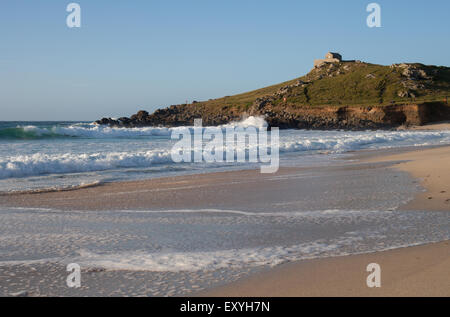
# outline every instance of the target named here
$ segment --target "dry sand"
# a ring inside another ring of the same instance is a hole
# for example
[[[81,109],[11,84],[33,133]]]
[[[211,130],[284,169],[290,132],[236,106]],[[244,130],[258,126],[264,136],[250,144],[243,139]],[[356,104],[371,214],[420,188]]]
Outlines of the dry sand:
[[[301,261],[281,266],[229,285],[198,294],[202,296],[235,296],[239,297],[268,296],[389,296],[450,296],[450,241],[429,245],[425,245],[368,254],[356,255],[333,258]],[[412,210],[428,210],[450,212],[450,146],[432,149],[420,150],[371,159],[375,161],[402,161],[394,167],[410,173],[415,177],[420,178],[427,192],[417,195],[415,199],[401,209]],[[382,288],[368,288],[366,284],[367,273],[366,268],[369,263],[379,263],[382,271]]]

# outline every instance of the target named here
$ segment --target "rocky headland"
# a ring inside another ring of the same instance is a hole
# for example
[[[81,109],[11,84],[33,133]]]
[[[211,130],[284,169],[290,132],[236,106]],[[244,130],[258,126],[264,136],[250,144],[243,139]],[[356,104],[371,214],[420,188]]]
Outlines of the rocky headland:
[[[263,116],[270,126],[283,128],[320,129],[367,129],[394,128],[400,126],[418,125],[450,119],[450,108],[447,97],[450,93],[450,68],[417,64],[396,64],[385,66],[366,63],[359,61],[344,61],[332,58],[317,63],[313,70],[306,75],[284,83],[237,95],[186,104],[175,105],[157,110],[151,114],[143,110],[134,115],[117,119],[106,118],[96,121],[97,124],[122,127],[163,126],[167,127],[193,125],[194,119],[202,118],[204,125],[219,125],[239,120],[248,116]]]

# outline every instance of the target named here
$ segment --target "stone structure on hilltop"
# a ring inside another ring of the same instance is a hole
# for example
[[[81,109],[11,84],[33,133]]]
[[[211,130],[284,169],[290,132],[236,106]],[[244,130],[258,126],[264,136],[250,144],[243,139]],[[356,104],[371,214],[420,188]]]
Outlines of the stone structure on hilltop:
[[[314,67],[319,67],[324,64],[329,63],[338,63],[342,61],[342,56],[338,53],[329,52],[325,55],[325,59],[318,59],[314,61]]]

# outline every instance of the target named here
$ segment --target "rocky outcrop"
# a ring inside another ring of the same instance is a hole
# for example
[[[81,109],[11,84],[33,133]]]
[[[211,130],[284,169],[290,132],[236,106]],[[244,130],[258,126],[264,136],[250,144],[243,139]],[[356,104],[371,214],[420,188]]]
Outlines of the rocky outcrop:
[[[421,125],[430,122],[442,120],[443,117],[450,118],[450,107],[441,103],[436,103],[431,105],[427,104],[415,105],[417,104],[405,105],[354,107],[345,106],[341,107],[303,107],[299,109],[286,109],[281,112],[276,109],[261,113],[266,119],[270,126],[274,126],[282,128],[317,129],[368,129],[391,128],[400,126]],[[256,115],[259,113],[252,113]]]
[[[400,73],[404,78],[401,83],[404,89],[398,91],[397,95],[402,98],[416,98],[416,92],[420,89],[424,89],[426,84],[432,84],[434,76],[437,74],[437,70],[428,71],[419,64],[406,64],[395,64],[391,65],[391,68],[398,68]]]
[[[225,112],[210,116],[204,116],[200,113],[191,112],[186,105],[175,106],[165,109],[157,110],[154,114],[149,114],[145,111],[141,111],[129,118],[112,119],[108,118],[101,119],[96,123],[120,127],[161,126],[171,127],[176,126],[193,125],[194,119],[203,118],[203,124],[212,126],[224,124],[241,119],[241,117],[250,115],[259,116],[264,116],[270,126],[285,129],[291,128],[306,129],[369,129],[392,128],[404,125],[422,125],[429,122],[440,121],[446,118],[450,118],[450,107],[444,103],[432,103],[401,105],[355,107],[351,106],[305,107],[288,107],[280,108],[272,105],[270,98],[257,99],[249,111],[241,115],[231,116]]]

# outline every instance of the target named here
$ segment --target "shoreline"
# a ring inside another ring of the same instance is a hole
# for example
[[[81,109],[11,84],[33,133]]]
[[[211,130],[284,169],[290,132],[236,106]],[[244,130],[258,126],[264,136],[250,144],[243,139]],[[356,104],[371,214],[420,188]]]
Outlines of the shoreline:
[[[19,193],[1,196],[0,207],[23,208],[48,208],[63,211],[178,210],[202,210],[206,209],[252,211],[274,210],[275,205],[282,211],[281,206],[286,203],[298,203],[298,193],[308,191],[317,173],[327,176],[325,184],[312,188],[311,194],[318,192],[319,197],[311,196],[309,200],[316,201],[323,195],[319,188],[335,188],[342,183],[342,175],[352,178],[351,188],[358,188],[354,181],[369,187],[374,186],[378,195],[386,192],[381,179],[387,176],[391,182],[403,184],[411,178],[415,184],[423,177],[422,186],[431,190],[425,193],[418,193],[413,200],[398,210],[432,210],[441,212],[450,211],[446,199],[450,199],[450,181],[444,171],[450,160],[450,145],[418,148],[405,148],[352,152],[351,162],[324,167],[283,167],[275,175],[260,174],[258,170],[242,170],[157,178],[148,180],[106,183],[95,186],[66,191],[31,193]],[[376,296],[446,296],[450,294],[448,272],[450,253],[449,241],[376,252],[289,262],[270,269],[264,269],[258,273],[250,273],[229,284],[215,284],[200,293],[192,293],[199,296]],[[368,289],[365,285],[365,265],[372,262],[381,263],[383,272],[383,287],[379,290]],[[88,272],[93,279],[109,276],[120,279],[123,274],[135,278],[140,275],[144,280],[152,275],[138,271],[97,271]],[[364,200],[366,196],[356,192],[350,192],[350,200],[341,202],[345,208],[358,210],[359,206],[370,206],[370,199],[354,206],[352,200]],[[306,205],[291,205],[298,210],[308,210]],[[141,280],[136,280],[130,286],[135,289]],[[24,274],[19,271],[13,271],[18,277]],[[432,191],[433,199],[427,199]],[[38,274],[45,274],[45,268]],[[124,295],[129,294],[124,287]],[[184,294],[192,295],[190,290]]]
[[[448,162],[450,162],[450,146],[438,147],[440,148],[419,150],[400,154],[395,154],[375,159],[369,159],[368,162],[382,162],[395,161],[399,162],[392,168],[407,172],[420,182],[426,191],[419,193],[415,196],[414,200],[405,205],[400,207],[400,210],[416,210],[439,211],[445,211],[450,212],[450,166]]]
[[[232,283],[201,292],[187,295],[202,297],[341,297],[450,297],[449,275],[450,259],[450,241],[441,242],[362,254],[299,261],[283,264],[271,269],[257,273]],[[370,273],[366,272],[367,264],[376,263],[381,266],[381,288],[367,288],[366,279]]]
[[[43,208],[61,210],[87,211],[147,209],[154,210],[185,209],[187,201],[190,208],[198,208],[196,202],[189,198],[201,189],[220,197],[215,199],[206,194],[202,194],[203,202],[201,208],[224,200],[237,199],[242,190],[246,190],[251,186],[255,187],[252,194],[265,189],[266,184],[284,185],[283,189],[290,189],[284,183],[291,178],[300,177],[305,174],[314,173],[327,168],[331,171],[382,168],[397,170],[410,175],[415,179],[414,183],[418,183],[420,178],[430,178],[428,174],[423,171],[412,173],[409,169],[410,164],[416,168],[410,157],[413,152],[428,160],[428,156],[437,153],[448,156],[450,145],[431,145],[433,146],[394,148],[375,150],[364,150],[347,152],[352,156],[337,159],[338,164],[329,166],[287,167],[281,167],[276,174],[261,174],[259,169],[247,169],[158,177],[141,180],[129,180],[109,182],[97,182],[90,184],[58,189],[47,188],[34,190],[6,192],[0,193],[0,207],[9,208]],[[423,198],[428,192],[418,194],[424,202],[420,204],[415,200],[415,206],[425,206],[424,210],[437,200],[433,202]],[[426,187],[440,179],[442,175],[437,175],[432,179],[427,181],[421,186]],[[436,189],[438,196],[446,197],[450,190]],[[215,190],[226,188],[227,195],[220,196],[222,193]],[[448,210],[441,206],[430,209],[435,211]],[[409,204],[405,205],[412,210],[422,210]],[[173,194],[177,196],[177,200],[169,199]],[[449,185],[442,184],[443,178],[439,183],[444,187]],[[437,163],[438,170],[442,164]]]
[[[450,296],[450,240],[441,242],[421,245],[363,254],[310,260],[303,260],[285,264],[236,282],[199,293],[198,296],[227,297],[257,297],[342,296]],[[398,209],[402,211],[424,210],[446,212],[450,212],[450,173],[445,174],[445,169],[449,170],[450,154],[450,145],[436,148],[411,151],[403,153],[362,159],[366,162],[397,162],[391,168],[407,172],[419,180],[426,191],[416,195],[412,201]],[[369,263],[377,263],[381,265],[385,283],[380,289],[370,289],[365,284],[365,280],[368,274],[365,269]]]

